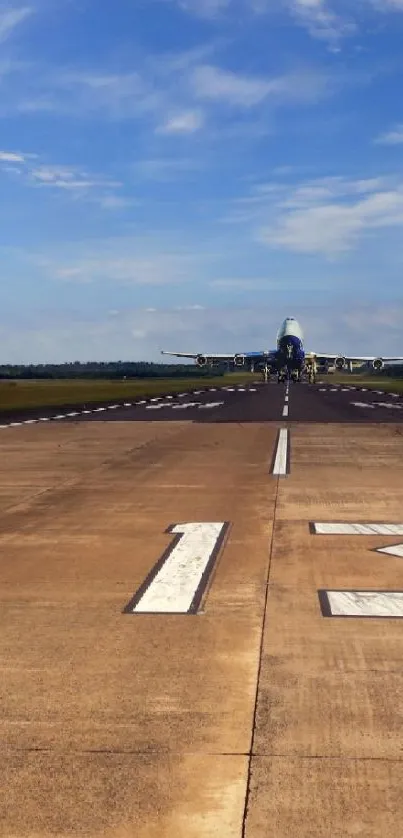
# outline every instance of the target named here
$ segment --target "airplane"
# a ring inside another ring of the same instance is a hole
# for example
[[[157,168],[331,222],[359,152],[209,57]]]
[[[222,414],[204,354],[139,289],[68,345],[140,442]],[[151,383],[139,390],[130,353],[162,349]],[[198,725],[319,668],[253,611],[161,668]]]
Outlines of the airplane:
[[[277,335],[277,349],[227,354],[221,353],[194,353],[174,352],[162,350],[161,354],[184,358],[193,359],[198,367],[213,366],[222,362],[231,362],[237,367],[247,367],[252,373],[261,369],[266,382],[272,372],[276,374],[279,382],[291,379],[297,382],[301,380],[303,373],[307,373],[311,382],[315,380],[318,362],[327,368],[332,364],[339,371],[347,369],[351,373],[355,362],[365,363],[377,371],[381,371],[387,363],[395,361],[403,361],[403,357],[382,357],[333,354],[318,352],[306,352],[304,348],[304,336],[301,326],[295,318],[287,317],[282,324]]]

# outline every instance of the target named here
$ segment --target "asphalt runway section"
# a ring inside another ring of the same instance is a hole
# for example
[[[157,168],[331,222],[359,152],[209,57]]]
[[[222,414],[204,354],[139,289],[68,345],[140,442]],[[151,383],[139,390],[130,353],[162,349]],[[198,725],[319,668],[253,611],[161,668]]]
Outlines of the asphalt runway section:
[[[163,422],[189,421],[197,423],[225,423],[276,422],[280,421],[312,423],[398,423],[403,421],[403,398],[395,393],[389,393],[345,385],[293,383],[281,384],[272,381],[267,384],[255,381],[249,385],[227,386],[139,400],[77,409],[37,411],[35,416],[21,416],[0,422],[0,432],[13,427],[22,427],[39,423],[144,421]]]

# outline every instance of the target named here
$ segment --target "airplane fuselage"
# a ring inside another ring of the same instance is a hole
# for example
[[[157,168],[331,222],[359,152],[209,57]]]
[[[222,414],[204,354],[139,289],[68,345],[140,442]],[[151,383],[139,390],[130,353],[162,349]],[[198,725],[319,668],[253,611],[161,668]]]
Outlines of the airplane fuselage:
[[[277,364],[278,370],[285,369],[290,373],[297,372],[300,374],[303,370],[305,365],[305,354],[303,342],[303,332],[298,322],[293,318],[287,318],[283,323],[277,335]]]

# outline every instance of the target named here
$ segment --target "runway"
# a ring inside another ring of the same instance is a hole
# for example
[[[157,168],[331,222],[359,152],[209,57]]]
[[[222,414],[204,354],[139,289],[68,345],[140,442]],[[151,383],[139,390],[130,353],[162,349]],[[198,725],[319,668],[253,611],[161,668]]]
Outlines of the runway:
[[[255,380],[254,384],[209,388],[160,397],[144,398],[131,402],[111,402],[99,405],[77,405],[63,409],[40,409],[16,412],[4,416],[0,421],[0,430],[43,422],[82,421],[179,421],[183,420],[195,422],[277,422],[282,419],[295,422],[336,423],[403,422],[403,396],[357,387],[319,383],[315,385],[301,384],[278,385],[275,381],[267,384]]]
[[[28,426],[22,414],[0,430],[0,632],[2,765],[1,769],[0,836],[22,838],[89,835],[93,838],[337,838],[352,836],[401,838],[403,763],[402,759],[403,615],[403,399],[322,385],[257,385],[240,389],[184,394],[150,410],[158,402],[118,407],[57,419],[38,415]],[[174,411],[173,405],[193,403]]]

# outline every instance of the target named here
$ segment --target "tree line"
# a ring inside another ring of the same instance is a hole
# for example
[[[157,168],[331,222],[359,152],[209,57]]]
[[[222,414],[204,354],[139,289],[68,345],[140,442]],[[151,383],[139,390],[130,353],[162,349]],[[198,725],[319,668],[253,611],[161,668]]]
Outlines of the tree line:
[[[83,362],[76,361],[62,364],[15,364],[0,365],[0,378],[5,379],[73,379],[77,378],[98,379],[163,378],[188,378],[203,377],[211,375],[211,369],[207,367],[200,368],[192,364],[168,364],[145,362]],[[227,365],[214,368],[214,375],[221,375],[226,371]]]

